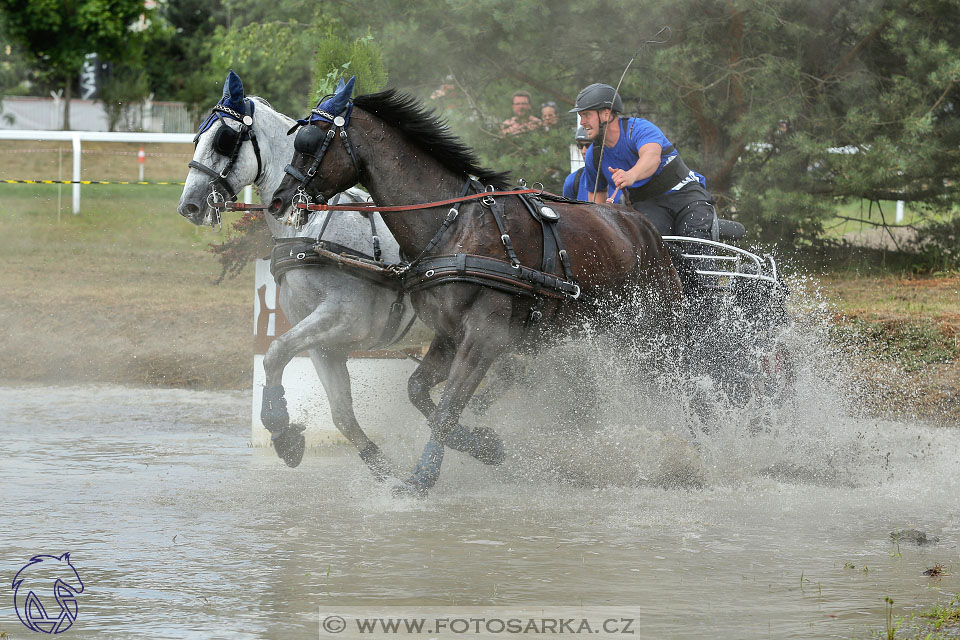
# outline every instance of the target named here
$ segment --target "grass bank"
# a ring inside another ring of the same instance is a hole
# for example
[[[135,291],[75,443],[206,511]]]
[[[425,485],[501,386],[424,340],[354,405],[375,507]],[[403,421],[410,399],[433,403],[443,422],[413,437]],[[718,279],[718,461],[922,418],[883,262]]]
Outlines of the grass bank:
[[[0,212],[0,286],[7,304],[0,306],[0,377],[13,380],[45,382],[115,382],[199,388],[237,388],[251,381],[252,278],[230,280],[217,287],[212,284],[220,273],[219,265],[208,252],[208,245],[221,239],[214,230],[197,228],[176,214],[178,187],[101,185],[84,187],[82,214],[57,213],[55,186],[5,185]]]

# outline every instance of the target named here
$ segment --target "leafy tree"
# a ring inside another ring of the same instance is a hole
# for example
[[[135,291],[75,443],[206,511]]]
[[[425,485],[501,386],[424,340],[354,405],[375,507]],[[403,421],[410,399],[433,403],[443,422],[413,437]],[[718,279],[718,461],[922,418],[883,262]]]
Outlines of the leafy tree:
[[[42,70],[53,83],[64,88],[64,127],[69,128],[69,109],[73,83],[80,71],[86,54],[97,53],[102,59],[121,58],[138,35],[130,30],[130,25],[146,11],[141,0],[31,0],[25,3],[18,0],[0,0],[1,23],[7,37],[22,45],[38,70]]]
[[[315,88],[314,103],[326,95],[334,93],[339,78],[349,78],[352,74],[357,76],[355,94],[371,93],[382,90],[388,80],[381,47],[370,34],[352,40],[343,36],[329,35],[318,43],[314,59],[314,79],[313,84]]]
[[[211,81],[221,82],[227,69],[232,68],[242,77],[247,94],[264,96],[279,111],[292,115],[303,113],[312,96],[311,63],[316,47],[327,35],[328,30],[291,20],[283,22],[254,23],[227,28],[219,27],[211,38],[213,54],[208,72]]]
[[[949,210],[958,202],[960,120],[960,32],[955,27],[960,0],[652,0],[641,7],[631,0],[598,0],[544,5],[530,0],[427,0],[417,3],[356,1],[345,21],[359,29],[371,23],[390,63],[392,81],[424,96],[442,92],[437,101],[462,135],[480,150],[488,165],[513,169],[520,154],[529,180],[540,180],[556,162],[537,145],[505,152],[516,142],[500,138],[494,124],[509,115],[510,94],[519,87],[532,91],[535,104],[548,98],[569,105],[581,87],[597,81],[616,85],[629,59],[641,50],[620,88],[627,110],[652,120],[665,131],[691,165],[704,174],[724,213],[738,216],[765,240],[793,242],[817,237],[838,203],[850,199],[902,199],[933,210]],[[665,25],[671,27],[663,44],[642,45]],[[569,116],[562,121],[571,135],[576,122]]]
[[[101,86],[99,100],[103,105],[107,118],[109,131],[115,131],[120,123],[128,114],[131,106],[141,102],[149,93],[149,87],[146,76],[142,72],[142,68],[132,64],[113,64],[111,71],[108,76],[104,78]]]
[[[217,26],[226,24],[227,12],[218,0],[179,0],[175,2],[159,3],[154,13],[149,27],[144,34],[144,69],[150,89],[159,99],[184,101],[200,116],[200,111],[207,109],[212,84],[209,72],[211,56],[211,35]],[[220,73],[220,81],[225,73]]]

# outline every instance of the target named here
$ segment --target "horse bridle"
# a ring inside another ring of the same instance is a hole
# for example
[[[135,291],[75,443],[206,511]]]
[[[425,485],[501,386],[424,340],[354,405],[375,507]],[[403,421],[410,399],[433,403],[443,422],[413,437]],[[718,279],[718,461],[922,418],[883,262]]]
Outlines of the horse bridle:
[[[250,100],[244,100],[245,113],[241,114],[235,110],[223,104],[216,105],[205,123],[201,127],[194,139],[194,144],[197,144],[201,135],[212,126],[211,119],[220,120],[220,126],[214,136],[213,148],[216,153],[229,157],[228,161],[219,172],[212,168],[195,160],[189,161],[188,166],[197,170],[211,177],[209,184],[211,188],[212,207],[219,218],[218,197],[225,201],[235,201],[240,189],[234,189],[227,179],[238,157],[243,143],[248,139],[252,143],[257,162],[257,173],[253,182],[258,181],[262,173],[262,161],[259,146],[253,126],[253,106]],[[240,122],[240,129],[236,130],[224,123],[224,117],[229,117]],[[218,187],[225,192],[220,193]]]
[[[346,129],[353,106],[352,100],[340,115],[334,115],[318,107],[311,110],[311,115],[309,119],[300,120],[288,131],[288,135],[300,129],[294,141],[295,151],[314,157],[314,161],[305,174],[288,163],[284,171],[300,182],[297,193],[293,199],[293,204],[303,203],[310,204],[310,198],[306,194],[306,188],[318,173],[321,164],[334,139],[338,133],[354,166],[355,172],[355,182],[359,183],[361,179],[360,167]],[[320,141],[317,129],[311,123],[316,120],[321,120],[333,124]],[[321,204],[326,203],[328,197],[319,192],[314,199]]]

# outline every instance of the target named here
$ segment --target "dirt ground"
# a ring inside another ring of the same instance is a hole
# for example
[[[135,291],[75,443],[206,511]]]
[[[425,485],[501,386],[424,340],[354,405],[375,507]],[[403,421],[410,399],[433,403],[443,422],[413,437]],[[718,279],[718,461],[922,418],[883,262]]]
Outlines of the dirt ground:
[[[929,277],[846,277],[826,276],[820,280],[823,290],[837,305],[833,312],[835,326],[854,331],[859,343],[860,366],[864,383],[873,387],[877,412],[919,417],[950,426],[960,426],[960,278],[955,273]]]

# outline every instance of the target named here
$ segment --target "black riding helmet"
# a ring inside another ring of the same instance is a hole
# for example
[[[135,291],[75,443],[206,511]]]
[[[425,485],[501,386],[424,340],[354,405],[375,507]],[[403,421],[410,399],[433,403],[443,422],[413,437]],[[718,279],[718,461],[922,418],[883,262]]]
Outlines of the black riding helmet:
[[[592,142],[583,126],[578,126],[575,136],[575,141],[582,143],[590,144]]]
[[[610,85],[599,83],[594,83],[581,90],[577,97],[574,108],[569,111],[571,113],[576,113],[587,110],[596,110],[608,108],[617,113],[623,112],[623,104],[620,96],[616,90]]]

